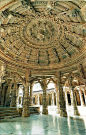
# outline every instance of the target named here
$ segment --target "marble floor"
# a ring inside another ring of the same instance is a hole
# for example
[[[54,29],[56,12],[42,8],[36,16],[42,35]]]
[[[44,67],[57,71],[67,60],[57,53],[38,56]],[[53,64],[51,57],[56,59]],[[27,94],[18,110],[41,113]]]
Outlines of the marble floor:
[[[22,118],[24,117],[18,117],[10,119],[6,119],[0,120],[0,135],[7,135],[5,134],[12,135],[10,134],[17,135],[86,135],[86,118],[74,117],[61,117],[58,115],[44,115],[40,114],[38,115],[30,115],[30,117]]]

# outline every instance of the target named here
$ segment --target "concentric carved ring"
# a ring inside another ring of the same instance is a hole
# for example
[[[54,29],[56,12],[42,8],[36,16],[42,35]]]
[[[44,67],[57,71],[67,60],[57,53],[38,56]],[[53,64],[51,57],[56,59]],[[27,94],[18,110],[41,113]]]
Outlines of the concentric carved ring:
[[[56,44],[62,37],[63,29],[61,28],[61,24],[55,22],[51,20],[40,18],[37,19],[29,21],[28,22],[23,28],[21,26],[20,29],[20,33],[22,41],[29,46],[37,48],[48,48],[53,46],[53,44]]]

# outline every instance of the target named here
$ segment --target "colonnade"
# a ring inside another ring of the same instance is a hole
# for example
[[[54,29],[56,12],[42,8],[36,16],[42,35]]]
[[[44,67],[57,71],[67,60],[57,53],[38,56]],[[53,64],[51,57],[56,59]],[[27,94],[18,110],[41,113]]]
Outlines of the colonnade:
[[[18,94],[19,93],[18,84],[18,83],[15,78],[13,79],[10,78],[8,79],[6,84],[1,87],[0,91],[2,97],[0,101],[0,106],[12,107],[16,107],[19,103],[19,99],[20,101],[20,105],[21,103],[23,107],[22,116],[27,117],[30,115],[29,108],[29,106],[37,105],[41,105],[43,106],[43,110],[42,113],[44,114],[48,114],[48,110],[47,106],[49,105],[53,106],[53,105],[57,106],[57,113],[60,113],[60,116],[67,116],[66,106],[70,105],[73,106],[75,116],[76,115],[80,115],[78,110],[77,105],[85,106],[86,102],[85,98],[86,96],[85,87],[84,85],[76,86],[76,87],[72,85],[71,81],[70,80],[70,85],[66,87],[64,82],[61,81],[61,74],[59,73],[57,80],[53,83],[55,83],[55,90],[49,91],[47,91],[47,87],[50,82],[50,79],[49,81],[44,77],[40,80],[38,80],[42,88],[42,93],[39,92],[35,93],[34,94],[32,89],[34,84],[33,81],[31,82],[28,81],[28,79],[26,79],[25,83],[22,84],[23,88],[23,94],[20,98]],[[1,91],[1,89],[2,89],[4,90]]]
[[[9,107],[16,107],[18,94],[18,90],[17,83],[15,79],[12,80],[10,77],[8,80],[7,78],[7,82],[1,86],[1,93],[0,97],[1,95],[0,106],[4,107],[3,106],[7,107],[11,106]]]
[[[55,105],[56,106],[58,104],[57,97],[58,99],[57,94],[54,89],[54,91],[53,92],[53,90],[47,93],[47,105],[51,105],[51,106]],[[77,105],[81,106],[85,106],[85,102],[84,98],[85,100],[84,96],[85,98],[83,91],[81,90],[79,91],[77,90],[73,92],[78,93],[79,93],[78,97],[78,101],[77,99],[77,95],[76,98],[77,102],[76,100],[77,104]],[[66,105],[69,106],[71,106],[69,105],[73,106],[73,93],[70,91],[66,91],[64,92],[65,94]],[[34,93],[33,96],[33,104],[31,105],[42,105],[41,101],[42,99],[42,93],[38,92],[40,93]]]

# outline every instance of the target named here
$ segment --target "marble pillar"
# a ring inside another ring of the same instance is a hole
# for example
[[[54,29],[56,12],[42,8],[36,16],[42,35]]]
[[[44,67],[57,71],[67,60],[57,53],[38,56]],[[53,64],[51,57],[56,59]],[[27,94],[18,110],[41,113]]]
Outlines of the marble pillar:
[[[63,84],[59,84],[59,99],[60,111],[60,116],[67,117],[66,107],[65,98],[63,94]]]
[[[54,93],[52,93],[52,105],[56,105],[54,103]]]
[[[80,99],[81,103],[81,106],[85,106],[83,99],[81,90],[79,90]]]
[[[59,92],[58,87],[59,89],[58,85],[58,81],[55,85],[56,93],[56,101],[57,111],[58,115],[60,112],[59,99]]]
[[[47,101],[46,93],[47,87],[47,80],[46,79],[42,79],[41,86],[43,90],[43,109],[42,114],[48,115],[46,114],[48,114]]]
[[[85,85],[84,91],[85,103],[85,107],[86,105],[86,83]]]
[[[73,92],[71,88],[71,94],[70,92],[71,98],[71,106],[73,106]]]
[[[48,114],[47,102],[46,93],[46,89],[43,89],[43,110],[42,114]]]
[[[58,84],[59,96],[59,100],[60,112],[60,116],[67,117],[66,106],[65,99],[63,91],[63,86],[64,86],[61,82],[61,72],[59,72],[58,77]]]
[[[2,91],[1,82],[0,84],[0,107],[1,105],[1,101]]]
[[[33,93],[32,88],[33,86],[31,82],[30,87],[30,106],[34,105],[33,104]]]
[[[16,96],[17,98],[16,94],[17,88],[17,84],[15,80],[14,81],[14,86],[12,92],[12,96],[11,100],[10,107],[16,107],[17,103],[16,105]]]
[[[75,85],[74,87],[72,83],[74,78],[71,76],[71,79],[70,77],[69,82],[70,86],[69,86],[71,90],[72,103],[71,105],[73,105],[74,116],[75,115],[80,115],[78,110],[77,105],[76,96],[74,91]]]
[[[10,106],[11,98],[10,96],[12,95],[10,95],[11,93],[12,80],[10,79],[8,79],[8,87],[7,91],[6,96],[5,106],[9,107]]]
[[[3,88],[0,86],[0,106],[3,107],[4,106],[5,96],[5,91],[6,85],[4,85]]]
[[[65,88],[65,94],[66,104],[66,108],[68,105],[68,99],[67,94],[67,90]]]
[[[73,105],[74,111],[74,115],[80,115],[77,107],[76,94],[75,96],[74,88],[73,91]]]
[[[37,105],[37,95],[35,95],[35,105]]]
[[[25,86],[24,95],[23,104],[23,108],[22,117],[29,117],[30,115],[29,106],[30,102],[29,91],[29,85],[27,86]]]
[[[57,113],[60,114],[60,110],[59,99],[59,92],[58,90],[56,94],[57,96]]]
[[[5,85],[2,90],[1,97],[1,107],[5,106],[4,105],[4,100],[5,100],[6,103],[6,99],[4,99],[6,97],[4,97],[5,93]]]
[[[39,98],[39,94],[37,95],[38,97],[38,103],[36,104],[40,105]]]
[[[16,105],[18,108],[19,102],[19,87],[16,92]]]

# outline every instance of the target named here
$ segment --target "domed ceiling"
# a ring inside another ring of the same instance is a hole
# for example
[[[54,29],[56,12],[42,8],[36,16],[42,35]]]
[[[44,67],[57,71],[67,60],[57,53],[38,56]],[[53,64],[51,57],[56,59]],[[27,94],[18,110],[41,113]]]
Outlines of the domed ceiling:
[[[1,5],[0,8],[0,19],[1,17],[0,26],[1,29],[0,34],[0,56],[2,60],[8,63],[14,64],[26,67],[33,68],[42,68],[40,67],[53,68],[58,67],[58,68],[66,66],[75,62],[85,55],[86,47],[85,48],[86,42],[86,19],[85,14],[83,10],[85,7],[86,2],[85,1],[81,1],[81,2],[77,0],[75,1],[46,1],[36,0],[32,1],[26,0],[9,0],[9,4],[8,1],[3,5],[1,0],[2,7]]]

